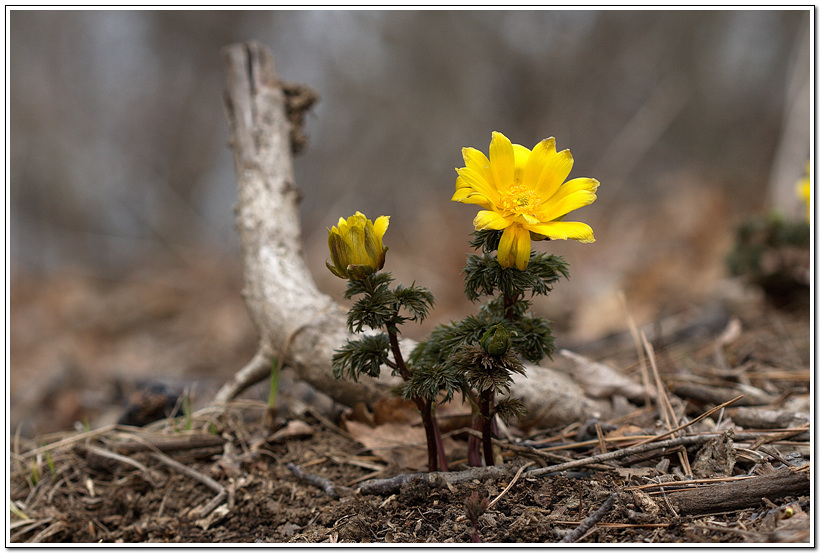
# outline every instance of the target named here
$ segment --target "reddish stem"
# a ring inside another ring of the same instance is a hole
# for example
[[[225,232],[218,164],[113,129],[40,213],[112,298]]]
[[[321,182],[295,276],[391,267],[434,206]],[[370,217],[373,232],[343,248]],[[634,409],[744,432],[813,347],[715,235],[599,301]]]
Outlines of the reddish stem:
[[[431,402],[420,397],[414,397],[413,400],[420,412],[425,430],[428,452],[428,471],[433,472],[437,471],[441,460],[442,470],[447,471],[447,465],[443,450],[443,446],[441,442],[440,431],[432,414]],[[396,329],[387,324],[388,337],[395,363],[403,380],[408,381],[411,377],[410,372],[405,363],[400,349]]]
[[[480,400],[480,404],[482,427],[482,437],[485,466],[494,466],[494,460],[492,442],[493,426],[492,421],[491,408],[493,404],[494,394],[492,389],[481,391]]]
[[[481,466],[481,440],[476,436],[471,434],[468,438],[468,451],[467,449],[468,463],[470,466],[477,467]],[[483,427],[481,416],[475,416],[475,419],[471,428],[480,432]]]

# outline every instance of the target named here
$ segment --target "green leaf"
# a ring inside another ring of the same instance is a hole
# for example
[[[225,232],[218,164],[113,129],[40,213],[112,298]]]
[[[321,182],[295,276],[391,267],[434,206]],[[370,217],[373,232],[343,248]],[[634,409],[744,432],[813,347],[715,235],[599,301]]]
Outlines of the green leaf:
[[[497,402],[492,412],[507,423],[514,417],[520,417],[524,415],[528,412],[528,409],[524,403],[519,398],[506,397]]]
[[[349,311],[347,321],[350,332],[359,333],[366,327],[376,330],[394,321],[398,311],[398,303],[393,292],[384,284],[377,286],[374,290],[366,292],[363,297],[356,301]]]
[[[461,348],[454,356],[452,363],[462,371],[469,386],[480,392],[490,389],[499,394],[508,392],[512,382],[512,373],[524,375],[525,371],[523,365],[516,355],[511,351],[501,356],[495,356],[488,353],[478,346],[469,345]]]
[[[422,322],[427,316],[434,303],[435,299],[432,293],[426,287],[416,286],[414,282],[410,287],[405,287],[399,284],[392,293],[399,305],[411,314],[410,320],[417,322]]]
[[[473,237],[469,243],[473,249],[477,249],[481,248],[483,252],[492,252],[497,250],[503,231],[495,230],[481,230],[479,231],[474,231],[471,235]]]
[[[461,373],[454,368],[442,365],[432,365],[428,366],[414,366],[411,375],[411,379],[405,383],[401,389],[401,395],[405,400],[420,397],[431,400],[437,399],[440,391],[444,391],[445,397],[443,401],[449,402],[456,391],[465,389],[466,384]]]
[[[384,333],[372,335],[366,335],[361,338],[348,340],[345,345],[337,350],[332,359],[332,368],[334,377],[341,379],[350,379],[357,382],[360,375],[364,374],[375,378],[380,375],[381,366],[386,364],[390,347],[388,336]]]
[[[533,295],[547,295],[552,289],[552,285],[562,277],[568,278],[568,264],[559,256],[531,252],[530,259],[527,269],[523,271],[506,269],[501,268],[494,254],[485,252],[481,255],[469,254],[465,268],[465,294],[470,301],[475,301],[482,295],[493,295],[500,292],[512,297],[528,294]]]

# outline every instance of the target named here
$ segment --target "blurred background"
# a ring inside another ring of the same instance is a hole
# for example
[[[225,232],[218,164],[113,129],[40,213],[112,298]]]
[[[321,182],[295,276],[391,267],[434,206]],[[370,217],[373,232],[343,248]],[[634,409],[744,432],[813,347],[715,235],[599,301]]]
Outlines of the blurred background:
[[[13,424],[24,423],[22,432],[49,431],[89,417],[95,405],[126,395],[129,383],[161,376],[218,385],[252,356],[257,338],[240,298],[241,270],[232,209],[237,195],[222,100],[225,81],[221,48],[233,42],[256,39],[271,48],[282,80],[309,85],[322,98],[306,119],[307,147],[295,160],[296,182],[303,192],[302,219],[306,258],[321,289],[339,299],[345,284],[325,270],[327,226],[359,209],[370,217],[391,215],[387,268],[401,281],[425,284],[437,295],[439,309],[413,337],[422,338],[431,326],[474,311],[462,295],[462,273],[475,207],[449,202],[464,145],[487,151],[493,129],[528,147],[551,135],[576,158],[571,177],[590,176],[601,181],[597,202],[572,214],[595,229],[596,244],[540,242],[536,248],[566,256],[572,276],[535,308],[553,320],[559,346],[583,343],[627,328],[619,290],[640,325],[726,294],[726,259],[738,221],[772,209],[795,218],[806,212],[793,192],[810,156],[810,11],[122,11],[12,11],[9,18],[10,384]]]

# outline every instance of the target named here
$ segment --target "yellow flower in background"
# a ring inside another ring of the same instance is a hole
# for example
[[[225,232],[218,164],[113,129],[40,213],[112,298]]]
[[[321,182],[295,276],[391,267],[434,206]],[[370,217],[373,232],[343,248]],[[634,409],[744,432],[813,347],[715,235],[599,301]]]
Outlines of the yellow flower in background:
[[[465,167],[457,169],[456,191],[451,200],[483,207],[472,222],[477,230],[503,230],[498,249],[498,260],[503,269],[513,266],[523,271],[528,265],[532,240],[555,239],[572,239],[587,243],[595,242],[592,228],[585,223],[562,221],[569,212],[595,202],[599,181],[589,178],[578,178],[565,182],[573,164],[573,159],[568,149],[556,153],[555,138],[542,139],[532,150],[512,142],[500,132],[493,132],[489,150],[489,158],[474,148],[462,149]]]
[[[333,264],[325,263],[330,271],[335,275],[341,278],[355,280],[360,280],[381,269],[384,265],[387,248],[383,243],[383,237],[389,225],[389,216],[379,216],[374,223],[359,211],[347,219],[340,218],[337,225],[328,230],[328,243]]]
[[[798,181],[796,187],[796,192],[798,196],[804,203],[806,207],[806,222],[810,221],[811,209],[811,189],[810,164],[811,163],[807,162],[805,175],[800,179]]]

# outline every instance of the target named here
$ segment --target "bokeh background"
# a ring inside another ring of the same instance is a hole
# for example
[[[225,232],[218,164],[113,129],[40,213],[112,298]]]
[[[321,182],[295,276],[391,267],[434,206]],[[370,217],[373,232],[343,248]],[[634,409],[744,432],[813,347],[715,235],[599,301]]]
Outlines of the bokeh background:
[[[241,270],[232,209],[236,190],[222,101],[224,82],[222,47],[254,38],[271,48],[282,80],[310,85],[322,98],[306,119],[307,149],[295,159],[296,180],[303,192],[302,219],[306,258],[321,289],[339,298],[345,284],[325,270],[327,226],[359,209],[369,216],[390,215],[388,267],[401,280],[431,287],[440,307],[417,335],[475,309],[462,296],[461,273],[475,207],[450,202],[463,145],[487,150],[493,129],[528,147],[551,135],[575,156],[574,176],[591,176],[601,181],[598,201],[574,214],[595,228],[596,244],[541,242],[537,248],[566,256],[572,276],[535,308],[553,319],[559,345],[579,344],[627,327],[619,291],[640,325],[726,294],[725,258],[739,220],[773,209],[791,217],[805,213],[793,191],[810,155],[810,10],[660,11],[12,11],[9,18],[10,376],[12,421],[27,433],[63,428],[67,421],[87,420],[99,406],[124,395],[130,382],[159,377],[218,384],[252,356],[256,337],[240,298]]]

